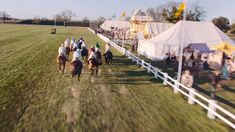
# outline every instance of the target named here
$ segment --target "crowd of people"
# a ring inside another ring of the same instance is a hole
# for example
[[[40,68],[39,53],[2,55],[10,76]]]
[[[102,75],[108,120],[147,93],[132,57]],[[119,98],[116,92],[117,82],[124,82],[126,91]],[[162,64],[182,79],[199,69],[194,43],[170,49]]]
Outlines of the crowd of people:
[[[230,80],[231,78],[232,73],[235,71],[235,59],[227,56],[224,52],[222,55],[222,59],[221,62],[222,62],[220,67],[216,69],[212,67],[211,66],[208,62],[209,60],[209,56],[208,54],[204,54],[196,53],[193,52],[193,53],[184,54],[183,59],[183,69],[186,69],[183,74],[181,79],[181,83],[190,88],[192,88],[193,83],[194,81],[192,72],[193,73],[202,73],[197,71],[201,71],[205,73],[206,73],[210,82],[210,94],[211,98],[215,99],[215,93],[218,88],[221,88],[220,81],[223,80]],[[176,61],[176,59],[175,55],[171,55],[173,54],[169,55],[168,56],[165,63],[169,65]]]

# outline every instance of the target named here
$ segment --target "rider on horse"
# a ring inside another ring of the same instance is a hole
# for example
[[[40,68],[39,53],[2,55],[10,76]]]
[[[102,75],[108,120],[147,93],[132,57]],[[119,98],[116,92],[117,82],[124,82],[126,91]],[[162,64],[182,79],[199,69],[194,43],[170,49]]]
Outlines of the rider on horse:
[[[100,46],[98,42],[97,42],[95,46],[95,52],[100,52]]]
[[[108,43],[106,43],[105,48],[105,54],[104,52],[105,62],[107,64],[111,64],[112,63],[113,55],[111,51],[111,45]]]
[[[87,48],[87,44],[86,46],[85,41],[83,41],[81,45],[82,50],[83,48]]]
[[[80,48],[78,46],[78,45],[75,41],[72,46],[72,50],[75,51]]]
[[[71,73],[71,77],[72,77],[77,74],[78,76],[78,80],[79,80],[82,68],[83,68],[82,59],[82,57],[80,49],[77,49],[73,54],[73,58],[71,62],[71,70],[70,68]]]
[[[69,39],[67,38],[64,43],[64,47],[66,48],[66,55],[69,56],[70,48],[70,46]]]
[[[112,46],[108,43],[106,43],[105,48],[105,52],[106,54],[109,50],[110,52],[111,47]]]
[[[88,60],[92,59],[96,59],[95,50],[94,46],[91,46],[91,48],[89,52],[89,55]]]
[[[82,57],[80,49],[78,49],[73,53],[73,57],[72,62],[76,60],[76,59],[82,62]]]
[[[61,45],[58,50],[58,60],[60,56],[64,58],[66,60],[68,60],[66,54],[66,47],[65,49],[64,44],[61,44]]]

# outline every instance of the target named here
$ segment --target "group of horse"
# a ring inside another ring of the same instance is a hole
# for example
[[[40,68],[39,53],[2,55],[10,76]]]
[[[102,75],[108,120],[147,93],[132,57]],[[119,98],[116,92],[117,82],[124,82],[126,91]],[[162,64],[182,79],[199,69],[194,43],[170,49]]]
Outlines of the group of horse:
[[[59,67],[59,71],[64,75],[64,72],[67,60],[69,63],[70,61],[70,75],[72,78],[77,75],[78,77],[78,81],[80,80],[80,76],[82,72],[82,70],[84,66],[85,65],[90,72],[90,76],[95,75],[97,78],[99,66],[103,65],[102,54],[100,50],[95,52],[95,58],[92,58],[88,59],[88,57],[90,53],[86,47],[83,47],[79,48],[81,52],[81,57],[82,55],[83,62],[82,62],[79,60],[69,61],[69,57],[70,53],[76,52],[77,48],[74,48],[74,45],[73,47],[71,43],[70,46],[65,47],[66,51],[66,56],[60,55],[59,57],[58,55],[57,62]],[[105,65],[107,65],[112,64],[113,56],[112,52],[109,50],[103,54],[105,61]]]

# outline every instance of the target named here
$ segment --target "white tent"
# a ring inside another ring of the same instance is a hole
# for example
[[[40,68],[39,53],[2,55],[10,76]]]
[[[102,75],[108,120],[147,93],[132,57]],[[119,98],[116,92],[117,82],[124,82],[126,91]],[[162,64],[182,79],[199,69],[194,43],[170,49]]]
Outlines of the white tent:
[[[151,38],[165,31],[174,25],[173,23],[162,23],[152,22],[148,22],[146,25],[145,29],[145,33],[147,33],[150,37]]]
[[[119,29],[130,29],[131,25],[130,22],[126,21],[118,20],[115,21],[111,20],[107,20],[101,25],[100,26],[101,28],[108,31],[111,31],[111,27]]]
[[[174,51],[178,56],[180,46],[183,42],[185,48],[188,44],[193,43],[206,43],[209,48],[212,49],[214,48],[212,47],[220,43],[224,42],[235,45],[231,39],[211,22],[200,22],[184,21],[180,21],[164,32],[158,35],[153,38],[148,40],[140,41],[138,48],[138,52],[143,55],[147,56],[149,58],[154,60],[158,59],[162,59],[164,58],[166,53],[170,51]]]

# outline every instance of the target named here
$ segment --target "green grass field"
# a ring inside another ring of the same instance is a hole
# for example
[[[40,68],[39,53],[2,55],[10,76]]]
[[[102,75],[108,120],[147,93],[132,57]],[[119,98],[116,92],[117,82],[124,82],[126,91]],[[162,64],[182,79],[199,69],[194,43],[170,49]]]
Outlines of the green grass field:
[[[114,61],[112,66],[101,66],[97,80],[93,78],[89,79],[88,71],[84,69],[79,83],[76,79],[69,78],[69,71],[67,66],[64,78],[58,71],[56,62],[57,50],[59,46],[67,38],[83,36],[87,44],[91,45],[98,41],[103,47],[104,43],[85,28],[57,27],[58,33],[55,35],[50,35],[50,26],[35,26],[13,25],[0,25],[0,73],[1,77],[0,82],[0,129],[2,132],[11,131],[23,131],[27,132],[38,131],[89,131],[93,132],[98,131],[111,131],[115,132],[130,131],[168,131],[179,132],[186,131],[211,132],[213,131],[224,132],[231,130],[219,120],[214,121],[207,118],[206,111],[199,106],[195,105],[189,105],[180,94],[177,95],[173,93],[171,88],[162,85],[161,80],[156,80],[150,75],[113,49],[114,55]]]

